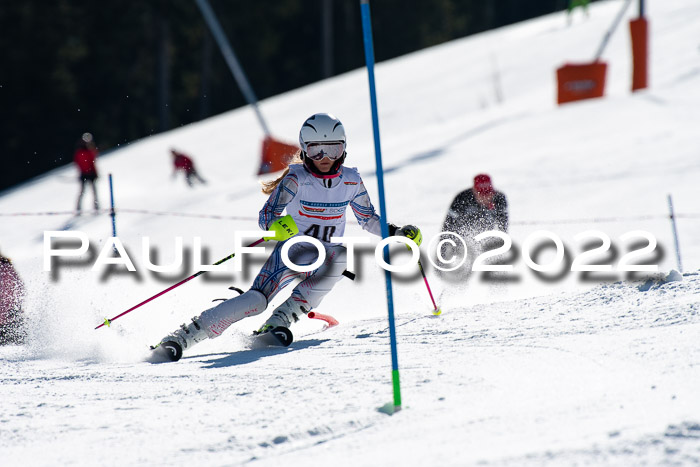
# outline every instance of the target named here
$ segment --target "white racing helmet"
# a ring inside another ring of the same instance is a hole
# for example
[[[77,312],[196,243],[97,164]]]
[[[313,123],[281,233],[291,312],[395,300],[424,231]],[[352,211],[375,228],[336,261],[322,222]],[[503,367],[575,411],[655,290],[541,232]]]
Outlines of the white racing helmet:
[[[346,137],[344,128],[342,124],[336,117],[331,114],[325,113],[317,113],[308,118],[301,127],[299,135],[299,141],[302,151],[302,159],[305,165],[313,174],[325,176],[333,175],[337,174],[340,167],[343,163],[345,159]],[[343,156],[336,161],[327,173],[321,173],[315,166],[307,155],[307,151],[308,145],[314,143],[342,143],[343,149]]]

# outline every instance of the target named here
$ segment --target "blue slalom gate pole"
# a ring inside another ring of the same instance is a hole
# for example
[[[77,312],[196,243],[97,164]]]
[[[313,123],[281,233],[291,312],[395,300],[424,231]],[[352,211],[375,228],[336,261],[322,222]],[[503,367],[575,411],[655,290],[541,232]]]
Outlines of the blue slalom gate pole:
[[[383,175],[377,104],[374,74],[374,57],[369,0],[360,0],[365,57],[369,81],[370,99],[373,127],[377,178],[378,182],[382,238],[389,237]],[[392,365],[392,380],[394,400],[394,411],[401,410],[401,398],[395,326],[391,273],[385,270],[390,338]],[[383,251],[385,263],[390,264],[389,249],[386,245]]]
[[[111,205],[110,214],[112,222],[112,229],[113,237],[116,237],[116,221],[114,205],[113,182],[112,174],[110,173],[108,177],[109,178],[110,200]]]
[[[116,230],[116,216],[114,206],[113,182],[113,180],[111,172],[108,176],[110,193],[110,214],[112,222],[112,237],[117,237]],[[115,255],[119,256],[119,253],[116,247],[113,244],[113,251]]]

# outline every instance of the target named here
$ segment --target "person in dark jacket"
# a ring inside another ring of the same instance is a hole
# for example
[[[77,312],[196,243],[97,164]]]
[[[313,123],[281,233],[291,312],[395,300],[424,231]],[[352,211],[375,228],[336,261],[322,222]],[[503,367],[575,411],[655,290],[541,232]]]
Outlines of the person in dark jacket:
[[[11,344],[20,344],[24,342],[26,336],[22,308],[22,303],[25,291],[23,283],[11,262],[10,259],[0,254],[0,345]]]
[[[186,183],[191,187],[193,186],[193,179],[198,181],[203,184],[207,183],[198,173],[191,158],[184,154],[173,149],[170,150],[173,157],[174,170],[174,176],[181,169],[185,174]]]
[[[499,230],[507,233],[508,225],[508,211],[506,195],[494,189],[489,175],[479,174],[474,179],[474,186],[458,194],[452,202],[441,231],[456,233],[465,236],[474,236],[489,230]]]
[[[474,237],[486,231],[493,230],[507,232],[508,226],[508,211],[506,195],[494,189],[489,175],[479,174],[474,179],[474,186],[459,193],[452,202],[442,228],[442,232],[451,232],[460,236],[466,241],[468,252],[467,257],[469,261],[467,266],[455,272],[457,279],[463,278],[465,272],[468,276],[471,267],[471,262],[483,250],[484,245],[474,241]],[[465,256],[464,247],[458,243],[453,246],[445,244],[441,247],[440,256],[445,259],[455,258],[458,260]],[[449,262],[442,265],[450,268]]]
[[[98,153],[91,133],[84,133],[78,142],[76,150],[74,154],[74,162],[80,171],[79,180],[81,183],[81,187],[77,203],[77,207],[78,215],[81,211],[82,200],[85,190],[86,184],[90,184],[92,188],[94,203],[94,209],[98,210],[99,206],[95,182],[98,176],[95,163]]]

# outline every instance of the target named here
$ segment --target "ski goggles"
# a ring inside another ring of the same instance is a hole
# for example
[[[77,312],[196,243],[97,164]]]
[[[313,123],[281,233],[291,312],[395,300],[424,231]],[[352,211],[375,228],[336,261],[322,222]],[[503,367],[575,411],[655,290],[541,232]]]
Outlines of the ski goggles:
[[[308,157],[315,161],[319,161],[326,157],[333,161],[337,160],[342,157],[345,152],[345,148],[342,142],[336,143],[308,144],[306,151]]]

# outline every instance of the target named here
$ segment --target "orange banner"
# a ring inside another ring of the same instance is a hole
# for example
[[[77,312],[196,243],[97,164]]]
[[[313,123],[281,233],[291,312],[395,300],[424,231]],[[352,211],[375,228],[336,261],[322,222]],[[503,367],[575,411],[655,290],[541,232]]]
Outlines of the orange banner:
[[[633,62],[632,85],[632,91],[648,88],[648,23],[644,17],[630,21],[630,28],[632,47]]]
[[[560,104],[585,99],[601,97],[604,95],[607,64],[603,62],[598,61],[588,64],[567,64],[557,69],[558,94],[557,99],[558,104]]]
[[[262,156],[261,165],[258,174],[260,175],[280,171],[286,168],[293,157],[300,148],[297,146],[281,142],[267,135],[263,141],[262,150]]]

